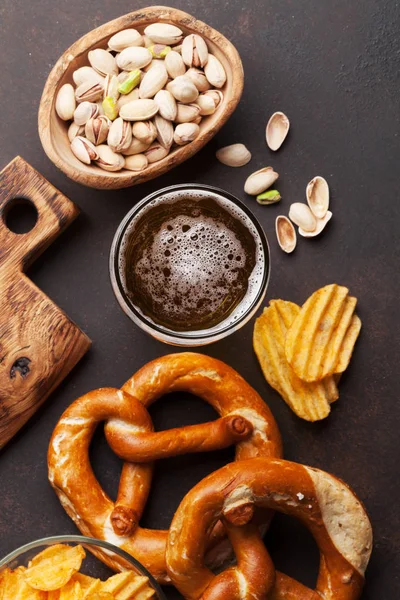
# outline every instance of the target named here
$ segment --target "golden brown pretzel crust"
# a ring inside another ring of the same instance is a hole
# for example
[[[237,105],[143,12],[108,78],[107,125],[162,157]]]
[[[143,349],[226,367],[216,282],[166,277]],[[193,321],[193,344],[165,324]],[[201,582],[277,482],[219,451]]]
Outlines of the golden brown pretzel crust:
[[[159,457],[222,448],[236,442],[236,461],[257,456],[280,457],[282,452],[280,435],[272,414],[257,392],[235,371],[220,361],[195,353],[180,353],[166,356],[145,365],[120,390],[108,388],[95,390],[76,400],[62,415],[52,435],[48,455],[49,479],[65,509],[82,533],[112,542],[136,557],[161,582],[168,582],[165,560],[167,532],[140,528],[139,523],[151,485],[152,461]],[[163,395],[173,391],[188,391],[206,400],[220,414],[220,419],[207,424],[179,428],[164,432],[154,433],[151,420],[145,407]],[[89,459],[89,447],[96,427],[104,420],[106,437],[112,448],[126,461],[122,470],[117,499],[114,503],[102,489],[93,472]]]
[[[226,519],[230,525],[229,536],[236,529],[242,532],[244,538],[251,533],[251,524],[243,524],[241,507],[252,504],[286,513],[300,519],[312,533],[320,549],[321,560],[316,590],[312,591],[282,574],[278,574],[272,596],[273,600],[321,600],[358,600],[364,581],[363,575],[368,562],[372,546],[372,531],[366,512],[352,491],[341,480],[321,471],[279,459],[256,458],[227,465],[204,479],[187,494],[176,512],[169,531],[167,546],[167,567],[172,581],[182,594],[190,600],[214,600],[226,598],[226,571],[216,576],[204,565],[205,535],[221,517]],[[252,555],[253,560],[251,578],[241,563],[240,557],[243,553],[243,547],[239,539],[234,547],[239,559],[237,567],[228,571],[229,581],[236,577],[237,589],[231,584],[229,600],[264,600],[273,584],[274,572],[266,572],[267,550],[261,547],[258,532],[254,531],[258,551]],[[268,578],[267,589],[261,574]],[[237,517],[241,525],[233,528]]]

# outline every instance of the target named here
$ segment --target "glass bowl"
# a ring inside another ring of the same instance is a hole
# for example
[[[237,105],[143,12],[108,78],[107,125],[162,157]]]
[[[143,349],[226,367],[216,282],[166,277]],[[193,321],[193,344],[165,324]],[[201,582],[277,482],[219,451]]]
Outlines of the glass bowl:
[[[154,578],[140,562],[124,551],[117,547],[107,542],[79,535],[66,535],[64,536],[55,536],[40,539],[27,544],[15,550],[9,554],[0,561],[0,573],[6,568],[15,569],[19,566],[28,566],[29,561],[36,555],[51,545],[60,544],[67,544],[71,546],[82,545],[88,552],[85,559],[83,560],[80,572],[86,575],[104,580],[113,575],[115,571],[126,570],[131,570],[139,575],[146,576],[149,580],[148,584],[154,590],[155,594],[154,598],[158,600],[167,600],[165,595]],[[103,561],[107,562],[107,566]]]

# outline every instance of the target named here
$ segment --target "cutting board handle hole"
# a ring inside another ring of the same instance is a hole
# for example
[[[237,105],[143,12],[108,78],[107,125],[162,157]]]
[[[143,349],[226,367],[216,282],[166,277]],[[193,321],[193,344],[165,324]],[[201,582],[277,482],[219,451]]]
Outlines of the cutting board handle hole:
[[[4,222],[8,229],[14,233],[19,234],[27,233],[33,229],[38,219],[38,212],[33,202],[25,198],[13,198],[7,205],[4,210],[3,217]]]

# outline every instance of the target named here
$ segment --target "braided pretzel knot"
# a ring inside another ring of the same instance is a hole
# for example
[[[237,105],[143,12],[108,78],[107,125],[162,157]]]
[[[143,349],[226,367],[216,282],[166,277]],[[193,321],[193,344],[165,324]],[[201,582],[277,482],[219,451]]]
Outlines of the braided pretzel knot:
[[[235,461],[259,456],[281,456],[281,442],[278,428],[270,411],[261,398],[238,373],[220,361],[196,353],[181,353],[166,356],[145,365],[120,390],[108,388],[95,390],[76,400],[62,415],[52,435],[48,455],[49,479],[66,511],[83,534],[106,540],[122,548],[139,560],[161,582],[169,582],[165,561],[167,531],[142,529],[139,523],[149,494],[154,460],[179,454],[220,449],[236,443]],[[186,391],[197,395],[207,401],[221,416],[216,421],[154,433],[150,416],[145,408],[164,394],[173,391]],[[112,501],[102,489],[93,472],[89,458],[89,447],[97,425],[104,420],[106,439],[113,450],[124,460],[116,502]],[[217,526],[209,543],[214,544],[220,539],[222,527]]]
[[[166,555],[168,571],[173,583],[188,600],[216,600],[227,598],[231,600],[263,600],[267,597],[276,600],[357,600],[361,592],[372,546],[372,530],[367,514],[355,495],[342,481],[320,470],[278,459],[255,458],[250,460],[229,464],[202,480],[186,495],[175,514],[169,532]],[[320,568],[315,592],[282,574],[275,574],[269,555],[261,540],[258,532],[249,521],[252,512],[247,509],[255,505],[270,508],[296,517],[306,525],[316,540],[320,550]],[[221,516],[226,523],[228,534],[236,554],[237,564],[216,576],[204,564],[203,560],[207,533]]]

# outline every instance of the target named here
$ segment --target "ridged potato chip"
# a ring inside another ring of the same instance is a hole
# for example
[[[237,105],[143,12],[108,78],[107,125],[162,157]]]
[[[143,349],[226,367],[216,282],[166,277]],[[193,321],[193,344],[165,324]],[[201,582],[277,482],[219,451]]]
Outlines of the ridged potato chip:
[[[83,593],[79,582],[72,579],[71,578],[68,582],[59,589],[59,600],[83,600]]]
[[[80,568],[82,561],[86,554],[82,546],[78,545],[73,547],[59,544],[60,545],[51,546],[33,558],[28,569],[24,573],[25,581],[33,588],[45,591],[52,591],[62,588]]]
[[[286,337],[285,350],[286,358],[299,378],[307,382],[316,382],[336,373],[343,372],[347,367],[351,357],[355,342],[361,329],[361,320],[354,314],[357,299],[348,295],[349,290],[345,287],[334,284],[330,284],[313,293],[304,304],[289,330]]]
[[[99,591],[101,584],[101,580],[90,577],[81,573],[77,572],[71,579],[73,581],[78,581],[80,585],[82,593],[82,598],[85,600],[93,594]]]
[[[6,570],[0,582],[0,598],[3,600],[47,600],[47,594],[45,592],[31,588],[25,581],[24,574],[25,568],[19,567],[14,571]]]
[[[124,571],[126,572],[119,573],[111,577],[101,585],[101,592],[108,592],[112,594],[116,600],[130,600],[137,597],[137,593],[144,587],[152,592],[150,595],[154,594],[153,591],[148,585],[148,578],[146,577],[137,575],[130,571]]]
[[[297,376],[287,361],[285,354],[285,340],[288,331],[301,309],[294,303],[281,300],[272,300],[269,307],[265,308],[263,313],[255,322],[253,338],[253,345],[264,375],[268,382],[282,397],[297,416],[309,421],[315,421],[325,418],[330,412],[330,403],[338,398],[338,391],[334,379],[330,377],[323,381],[315,383],[306,383]]]

